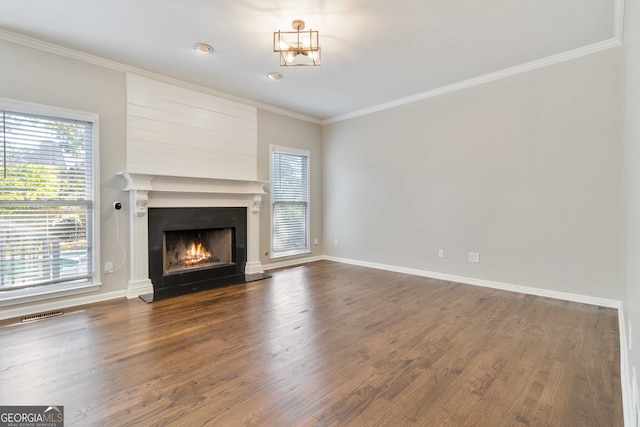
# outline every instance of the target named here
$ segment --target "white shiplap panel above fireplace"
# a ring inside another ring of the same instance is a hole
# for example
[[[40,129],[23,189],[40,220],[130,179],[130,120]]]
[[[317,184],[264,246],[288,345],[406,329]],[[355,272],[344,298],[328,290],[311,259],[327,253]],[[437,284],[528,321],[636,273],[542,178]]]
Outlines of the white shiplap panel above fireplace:
[[[134,75],[127,74],[127,128],[126,157],[127,171],[141,174],[253,181],[257,179],[257,111],[255,107]]]

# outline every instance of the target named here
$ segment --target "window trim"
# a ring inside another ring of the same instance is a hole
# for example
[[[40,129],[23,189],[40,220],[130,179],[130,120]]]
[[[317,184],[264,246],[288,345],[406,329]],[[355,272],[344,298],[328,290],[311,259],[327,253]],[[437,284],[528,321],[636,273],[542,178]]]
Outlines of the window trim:
[[[273,190],[271,189],[270,204],[270,258],[271,260],[302,255],[307,255],[311,253],[311,243],[310,238],[311,234],[310,227],[311,205],[311,194],[310,190],[311,172],[311,155],[310,151],[301,149],[277,145],[270,145],[269,160],[269,172],[271,188],[273,188],[273,153],[279,153],[290,154],[294,155],[305,156],[307,160],[307,191],[308,199],[306,203],[307,207],[306,224],[306,234],[307,247],[305,248],[274,253],[274,220],[273,215],[274,203],[272,195]]]
[[[0,97],[0,109],[29,114],[34,114],[88,122],[92,122],[92,169],[93,173],[92,229],[87,231],[92,236],[92,266],[91,277],[85,282],[60,283],[30,288],[21,288],[0,292],[0,307],[15,305],[61,297],[75,294],[96,291],[101,287],[100,252],[100,171],[99,114],[86,112],[60,107],[22,101]]]

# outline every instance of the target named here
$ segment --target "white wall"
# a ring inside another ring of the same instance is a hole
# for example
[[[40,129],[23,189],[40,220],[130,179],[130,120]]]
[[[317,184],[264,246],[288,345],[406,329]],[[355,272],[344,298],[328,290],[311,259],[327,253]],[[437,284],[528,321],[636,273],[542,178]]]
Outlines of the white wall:
[[[627,378],[622,378],[628,382],[630,394],[632,390],[631,366],[635,368],[640,376],[640,192],[640,4],[636,1],[626,1],[625,6],[624,47],[624,132],[624,210],[625,262],[623,308],[624,314],[631,327],[631,339],[632,349],[628,352]],[[640,406],[640,397],[636,395],[634,404]],[[632,410],[637,413],[638,409],[629,405]],[[627,349],[622,348],[623,356]]]
[[[621,49],[614,49],[467,89],[324,126],[324,214],[325,252],[329,256],[448,274],[615,300],[621,299],[621,94],[620,81]],[[480,252],[480,264],[467,262],[469,251]],[[445,249],[445,258],[437,258],[440,249]]]
[[[144,174],[243,180],[256,180],[257,168],[257,115],[255,107],[192,90],[134,75],[127,74],[127,131],[126,154],[127,171]]]

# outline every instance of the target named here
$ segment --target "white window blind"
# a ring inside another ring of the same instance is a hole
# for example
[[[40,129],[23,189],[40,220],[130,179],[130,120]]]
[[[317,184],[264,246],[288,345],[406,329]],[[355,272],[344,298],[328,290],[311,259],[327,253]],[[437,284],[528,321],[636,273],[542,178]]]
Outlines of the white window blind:
[[[272,258],[309,252],[309,154],[272,149],[272,169],[271,173],[272,181],[271,195],[272,199]]]
[[[93,151],[93,122],[18,112],[0,109],[0,299],[4,292],[24,288],[38,288],[50,285],[64,283],[76,284],[91,281],[93,274]]]

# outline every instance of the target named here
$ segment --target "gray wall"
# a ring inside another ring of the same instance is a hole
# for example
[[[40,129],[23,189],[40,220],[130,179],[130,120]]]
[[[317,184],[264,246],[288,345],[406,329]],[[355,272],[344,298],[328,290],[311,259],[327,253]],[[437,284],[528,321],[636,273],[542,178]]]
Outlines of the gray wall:
[[[628,367],[635,367],[636,371],[640,370],[640,4],[636,2],[625,2],[624,50],[624,106],[625,110],[624,133],[624,196],[625,258],[623,308],[624,314],[631,327],[631,338],[632,348],[629,354]],[[640,405],[640,400],[636,400],[636,405]],[[627,380],[631,379],[630,371]]]
[[[311,256],[319,256],[323,255],[322,226],[323,205],[322,200],[322,157],[321,126],[308,122],[259,109],[258,114],[258,180],[268,181],[270,177],[270,145],[277,145],[310,151],[310,220]],[[270,235],[271,225],[270,197],[268,194],[263,200],[260,219],[260,255],[263,266],[291,260],[287,258],[271,260],[268,254],[270,250]],[[319,245],[312,244],[317,236]]]
[[[123,254],[115,239],[115,215],[111,206],[114,200],[128,201],[128,195],[122,192],[125,181],[114,175],[125,168],[125,111],[126,105],[125,74],[101,67],[51,54],[0,40],[0,55],[3,64],[0,68],[0,97],[67,108],[99,114],[100,140],[100,183],[101,225],[100,248],[103,266],[105,260],[113,261],[115,267],[123,260]],[[128,278],[127,263],[113,273],[102,277],[103,285],[99,293],[105,293],[121,291],[126,288]],[[125,203],[125,207],[119,214],[119,234],[122,242],[127,248],[128,236],[128,211]]]
[[[469,277],[609,299],[621,299],[621,80],[621,49],[614,49],[456,92],[324,126],[324,214],[325,254],[330,256]],[[480,252],[480,263],[468,263],[469,251]],[[438,249],[445,249],[445,258],[438,258]]]

